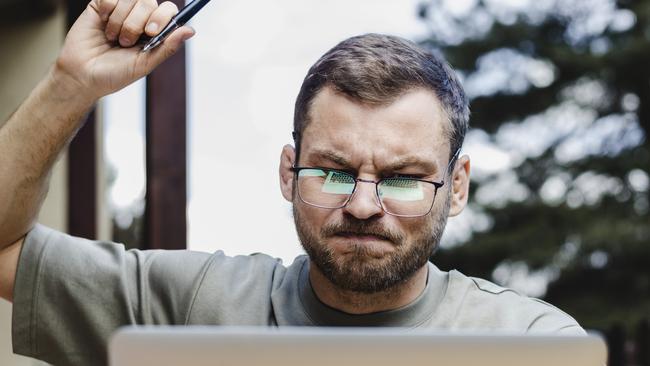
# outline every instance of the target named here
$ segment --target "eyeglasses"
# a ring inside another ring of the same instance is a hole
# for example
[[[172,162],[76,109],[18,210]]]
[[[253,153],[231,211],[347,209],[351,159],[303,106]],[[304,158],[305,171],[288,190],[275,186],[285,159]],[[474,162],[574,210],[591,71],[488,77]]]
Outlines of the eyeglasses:
[[[400,176],[384,178],[377,181],[358,178],[349,173],[340,170],[318,167],[294,167],[290,169],[297,175],[298,195],[303,202],[311,206],[328,209],[343,208],[349,203],[356,189],[358,182],[375,184],[376,195],[383,211],[391,215],[401,217],[418,217],[427,215],[431,211],[438,189],[444,185],[444,181],[436,182],[408,176]],[[445,177],[458,154],[458,150],[450,161],[445,172]]]

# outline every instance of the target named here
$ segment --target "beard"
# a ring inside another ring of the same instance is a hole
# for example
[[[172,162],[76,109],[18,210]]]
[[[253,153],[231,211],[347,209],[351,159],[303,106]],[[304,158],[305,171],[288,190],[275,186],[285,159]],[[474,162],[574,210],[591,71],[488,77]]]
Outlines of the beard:
[[[361,220],[345,213],[341,222],[327,224],[318,230],[304,220],[294,203],[293,208],[293,216],[300,242],[310,259],[328,280],[340,289],[368,294],[386,291],[409,280],[416,272],[426,264],[438,246],[446,223],[450,207],[450,197],[446,197],[442,210],[434,211],[421,218],[415,219],[422,221],[421,225],[410,225],[419,228],[412,233],[412,239],[407,240],[403,234],[381,226],[378,218]],[[344,255],[337,254],[331,247],[326,244],[326,240],[335,236],[350,233],[357,235],[374,235],[391,242],[396,250],[379,257],[368,248],[361,243],[350,243],[350,250]]]

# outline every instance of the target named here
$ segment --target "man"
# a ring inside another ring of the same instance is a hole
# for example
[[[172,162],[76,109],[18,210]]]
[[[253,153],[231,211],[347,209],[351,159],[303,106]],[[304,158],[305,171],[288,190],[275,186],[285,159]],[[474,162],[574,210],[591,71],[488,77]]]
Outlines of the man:
[[[170,3],[155,4],[155,0],[93,0],[71,29],[58,59],[48,74],[0,131],[0,296],[14,303],[13,336],[15,352],[54,363],[81,365],[106,363],[106,341],[114,329],[123,324],[319,325],[427,327],[454,330],[496,330],[583,333],[574,319],[548,304],[455,271],[443,272],[427,261],[438,244],[448,216],[458,215],[467,203],[470,165],[468,156],[459,156],[469,117],[467,98],[453,72],[443,61],[402,39],[377,34],[347,39],[326,54],[309,70],[297,99],[294,123],[295,148],[288,145],[282,149],[279,173],[283,197],[292,202],[298,236],[308,256],[299,257],[289,268],[266,255],[227,257],[221,253],[125,251],[122,245],[74,238],[35,224],[52,164],[80,126],[82,117],[97,99],[122,88],[150,72],[194,33],[189,27],[178,28],[158,49],[142,54],[134,44],[143,33],[155,36],[178,10]]]

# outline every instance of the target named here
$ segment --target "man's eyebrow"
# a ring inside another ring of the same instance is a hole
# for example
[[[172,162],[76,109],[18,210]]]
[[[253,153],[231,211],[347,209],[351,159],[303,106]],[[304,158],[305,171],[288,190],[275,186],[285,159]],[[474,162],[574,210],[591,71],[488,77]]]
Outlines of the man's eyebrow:
[[[438,171],[438,166],[435,162],[422,159],[418,157],[414,156],[403,156],[405,157],[400,157],[392,161],[384,166],[382,170],[389,171],[397,171],[402,169],[411,167],[420,168],[429,173],[434,173]]]
[[[327,160],[344,167],[349,168],[351,167],[351,163],[347,159],[342,156],[331,150],[321,149],[317,149],[309,153],[308,158],[324,160]]]

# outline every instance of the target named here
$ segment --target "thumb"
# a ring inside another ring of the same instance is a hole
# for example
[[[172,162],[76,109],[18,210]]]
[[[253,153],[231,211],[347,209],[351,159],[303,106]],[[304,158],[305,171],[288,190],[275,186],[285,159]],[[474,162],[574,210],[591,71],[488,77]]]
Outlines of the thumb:
[[[149,62],[154,68],[177,52],[185,41],[193,37],[195,33],[194,29],[188,26],[182,26],[177,29],[168,36],[159,46],[148,52],[150,60]]]

